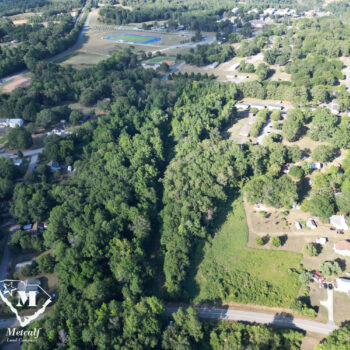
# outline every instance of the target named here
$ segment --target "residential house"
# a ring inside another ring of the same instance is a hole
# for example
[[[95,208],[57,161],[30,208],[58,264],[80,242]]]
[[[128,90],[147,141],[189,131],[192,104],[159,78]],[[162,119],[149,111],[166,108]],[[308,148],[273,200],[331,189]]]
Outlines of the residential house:
[[[23,119],[17,118],[19,119],[7,119],[8,125],[11,128],[21,127],[22,126],[24,122],[23,123]]]
[[[33,235],[37,235],[38,230],[39,226],[38,228],[38,223],[36,222],[33,224],[31,224],[23,226],[23,230],[24,230],[28,233]]]
[[[15,166],[21,166],[23,164],[23,160],[18,158],[19,159],[13,159],[13,162]]]
[[[60,136],[65,134],[66,133],[65,126],[61,124],[57,126],[52,130],[53,135],[54,134]]]
[[[311,162],[310,164],[312,169],[321,169],[322,167],[322,163],[316,162]]]
[[[295,226],[297,230],[301,230],[302,229],[302,225],[297,221],[295,222]]]
[[[330,224],[336,228],[336,229],[343,230],[348,230],[349,228],[347,224],[346,219],[344,215],[334,215],[329,218]]]
[[[306,222],[306,226],[310,228],[311,229],[316,229],[317,227],[317,226],[314,220],[310,218],[310,220],[309,218]]]
[[[245,109],[243,110],[249,109],[250,105],[246,103],[237,102],[235,106],[236,106],[237,109]]]
[[[350,242],[346,240],[342,240],[344,241],[340,241],[334,244],[333,248],[334,252],[340,255],[345,256],[350,256]]]
[[[334,284],[334,288],[336,292],[337,291],[348,294],[350,297],[350,279],[344,278],[337,278]]]
[[[26,279],[28,280],[21,281],[19,282],[17,287],[18,291],[22,291],[26,293],[26,294],[32,291],[37,292],[38,294],[38,289],[41,283],[40,280],[36,279]]]
[[[15,265],[15,270],[17,271],[28,265],[31,265],[29,266],[33,265],[34,261],[32,260],[28,261],[26,261],[19,263]]]
[[[325,237],[320,237],[315,239],[316,243],[323,245],[325,245],[327,243],[328,239]]]
[[[4,128],[9,127],[11,128],[20,127],[24,124],[23,119],[18,118],[16,119],[0,119],[0,128]]]
[[[58,162],[56,161],[50,161],[48,164],[48,165],[50,168],[51,172],[55,172],[61,169],[61,168]]]

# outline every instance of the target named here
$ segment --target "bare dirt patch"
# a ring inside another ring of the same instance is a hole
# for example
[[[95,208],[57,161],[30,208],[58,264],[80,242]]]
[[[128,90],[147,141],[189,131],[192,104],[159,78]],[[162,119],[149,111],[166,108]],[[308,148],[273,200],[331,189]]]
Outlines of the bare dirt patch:
[[[17,20],[14,20],[13,23],[14,25],[18,25],[25,24],[29,21],[26,19],[21,19]]]
[[[30,85],[31,77],[19,76],[7,83],[2,87],[2,91],[6,93],[10,93],[11,92],[15,89],[19,87],[26,87]]]
[[[305,337],[304,337],[302,341],[301,350],[314,350],[316,345],[318,345],[324,337],[325,336],[315,333],[307,332]]]
[[[275,81],[290,81],[291,79],[291,75],[285,72],[283,67],[276,65],[271,65],[270,68],[274,70],[274,74],[271,76],[270,80]]]

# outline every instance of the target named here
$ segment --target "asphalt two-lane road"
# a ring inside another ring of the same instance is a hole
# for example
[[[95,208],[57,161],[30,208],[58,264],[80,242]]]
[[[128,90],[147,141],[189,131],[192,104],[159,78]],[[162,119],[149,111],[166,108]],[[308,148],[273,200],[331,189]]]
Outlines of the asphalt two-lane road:
[[[303,319],[293,318],[285,316],[254,312],[250,312],[241,310],[234,310],[211,308],[201,308],[195,307],[200,317],[210,319],[222,319],[236,321],[244,321],[248,322],[268,324],[281,327],[297,329],[326,335],[339,328],[333,323],[326,323],[328,324]],[[172,313],[177,311],[178,307],[170,307],[166,310],[169,317]]]

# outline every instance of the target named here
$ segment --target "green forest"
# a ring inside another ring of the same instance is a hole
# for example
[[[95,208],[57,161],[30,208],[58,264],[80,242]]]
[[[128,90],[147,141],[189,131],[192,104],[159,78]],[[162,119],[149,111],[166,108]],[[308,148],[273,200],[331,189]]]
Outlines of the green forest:
[[[55,296],[47,314],[28,327],[41,329],[41,336],[34,342],[24,342],[20,349],[29,350],[57,349],[223,349],[301,349],[306,332],[298,329],[284,329],[256,323],[204,320],[192,305],[222,306],[228,303],[252,304],[258,308],[277,307],[313,319],[319,310],[310,301],[311,268],[304,267],[304,252],[310,259],[320,254],[319,245],[308,242],[299,251],[280,248],[287,242],[287,235],[257,236],[249,243],[248,217],[244,205],[255,207],[254,212],[264,225],[271,215],[258,206],[278,211],[280,223],[289,228],[286,217],[298,204],[301,215],[311,215],[323,222],[336,213],[350,215],[350,118],[344,114],[350,109],[350,94],[342,84],[345,78],[343,57],[350,56],[350,26],[338,18],[303,18],[294,22],[282,19],[276,24],[267,25],[255,35],[250,21],[260,16],[247,13],[256,6],[259,12],[271,6],[304,10],[321,7],[322,1],[316,0],[303,4],[295,0],[247,1],[244,5],[237,1],[127,0],[106,0],[96,14],[104,25],[124,25],[149,21],[165,21],[166,30],[177,31],[179,26],[192,31],[191,43],[200,42],[204,31],[215,32],[216,42],[193,46],[173,56],[193,71],[179,72],[164,64],[166,69],[143,69],[142,64],[146,58],[166,56],[155,48],[147,53],[134,45],[116,46],[96,64],[58,64],[46,60],[76,44],[93,2],[89,1],[25,0],[16,2],[0,1],[0,78],[27,68],[31,72],[30,85],[0,95],[0,118],[21,118],[24,126],[5,130],[6,147],[23,163],[17,166],[10,158],[0,157],[0,208],[14,218],[19,227],[9,238],[10,255],[35,256],[35,262],[13,273],[16,278],[24,279],[51,274],[58,280]],[[224,82],[202,68],[211,64],[226,63],[233,58],[239,73],[249,74],[247,82]],[[318,344],[318,350],[346,349],[350,332],[349,324],[345,323]],[[242,113],[237,104],[248,99],[275,100],[282,108],[254,108]],[[245,142],[235,143],[229,129],[241,124],[244,115],[253,118]],[[320,271],[332,278],[345,271],[342,260],[321,262]],[[34,171],[26,171],[31,160],[22,153],[34,146],[41,148]],[[15,25],[8,16],[31,11],[37,13],[27,24]],[[310,164],[331,162],[341,156],[341,165],[319,172]],[[42,223],[46,227],[31,237],[25,227],[29,223]],[[322,106],[335,98],[339,107],[341,118]],[[233,6],[239,6],[241,23],[221,19],[229,17]],[[347,9],[343,2],[327,6],[333,15]],[[70,10],[80,10],[86,6],[80,21],[72,21]],[[62,124],[69,125],[69,132],[62,135],[53,131]],[[282,70],[289,80],[271,79],[278,69]],[[270,121],[277,132],[261,137]],[[260,53],[261,58],[254,65],[249,58]],[[185,305],[171,313],[168,309],[174,305]],[[305,140],[314,147],[303,147]],[[54,162],[60,170],[52,171]]]

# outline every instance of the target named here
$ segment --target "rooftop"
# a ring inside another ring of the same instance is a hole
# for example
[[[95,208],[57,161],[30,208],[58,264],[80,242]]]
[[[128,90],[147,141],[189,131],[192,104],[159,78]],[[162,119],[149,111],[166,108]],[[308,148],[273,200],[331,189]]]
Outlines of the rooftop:
[[[346,250],[350,251],[350,242],[345,240],[343,241],[341,241],[334,244],[335,249],[342,251],[340,250]]]

